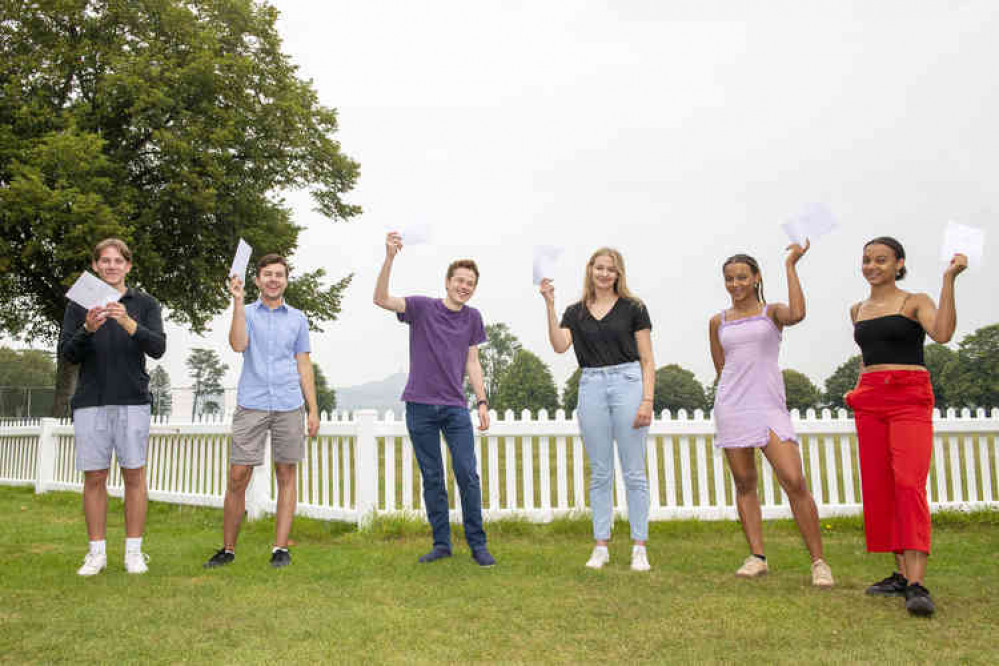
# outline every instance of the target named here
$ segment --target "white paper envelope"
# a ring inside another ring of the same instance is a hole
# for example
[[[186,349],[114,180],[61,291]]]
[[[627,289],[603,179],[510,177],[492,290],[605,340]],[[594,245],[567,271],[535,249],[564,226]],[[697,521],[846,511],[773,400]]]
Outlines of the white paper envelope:
[[[229,277],[236,276],[245,283],[246,272],[252,252],[252,248],[244,239],[240,238],[234,258],[229,273]]]
[[[533,284],[539,285],[543,279],[548,278],[554,278],[557,261],[559,257],[563,252],[563,248],[549,245],[539,245],[534,247],[533,268]]]
[[[835,229],[837,225],[828,207],[819,203],[813,203],[805,206],[798,214],[781,226],[792,243],[804,245],[806,239],[812,242]]]
[[[99,278],[85,270],[67,292],[66,297],[88,310],[100,306],[105,306],[109,303],[116,302],[120,299],[121,295],[117,290]]]
[[[429,225],[425,222],[421,220],[414,220],[398,226],[394,229],[402,238],[403,244],[408,246],[431,243],[431,231]]]
[[[952,221],[946,227],[940,255],[941,261],[948,264],[956,253],[965,254],[968,258],[969,269],[976,269],[982,265],[984,253],[985,233],[983,229],[960,224]]]

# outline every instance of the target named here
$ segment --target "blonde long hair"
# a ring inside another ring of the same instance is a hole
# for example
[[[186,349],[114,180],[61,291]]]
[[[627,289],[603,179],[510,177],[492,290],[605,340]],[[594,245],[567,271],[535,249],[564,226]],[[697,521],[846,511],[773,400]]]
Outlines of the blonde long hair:
[[[611,258],[617,271],[618,276],[614,284],[614,291],[618,296],[631,300],[640,305],[642,304],[641,300],[630,291],[627,285],[625,266],[623,257],[618,250],[608,247],[601,247],[594,252],[587,263],[584,279],[583,292],[581,303],[586,304],[592,303],[595,298],[595,290],[592,277],[593,266],[597,258],[601,256],[607,256]]]

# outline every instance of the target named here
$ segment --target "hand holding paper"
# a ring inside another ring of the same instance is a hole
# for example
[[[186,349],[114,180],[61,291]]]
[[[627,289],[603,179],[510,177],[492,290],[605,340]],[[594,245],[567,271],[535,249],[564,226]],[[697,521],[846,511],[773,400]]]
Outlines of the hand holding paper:
[[[781,226],[792,243],[796,243],[804,247],[806,240],[814,240],[834,230],[837,225],[828,207],[823,204],[813,203],[806,206],[794,217]]]
[[[950,221],[946,227],[940,255],[941,261],[949,265],[955,254],[964,254],[967,259],[967,265],[975,269],[981,266],[983,261],[985,233],[982,229],[964,225]]]
[[[547,245],[539,245],[534,247],[533,272],[533,284],[540,285],[544,278],[554,278],[557,261],[559,257],[563,252],[563,248]]]

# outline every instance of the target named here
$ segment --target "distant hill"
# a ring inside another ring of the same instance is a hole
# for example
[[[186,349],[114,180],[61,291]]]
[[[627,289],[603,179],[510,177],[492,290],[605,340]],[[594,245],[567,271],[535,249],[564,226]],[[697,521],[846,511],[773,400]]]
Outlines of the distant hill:
[[[352,411],[358,409],[375,409],[381,414],[391,409],[399,418],[404,416],[405,405],[400,398],[408,378],[408,373],[396,373],[384,379],[349,387],[336,387],[337,411]]]

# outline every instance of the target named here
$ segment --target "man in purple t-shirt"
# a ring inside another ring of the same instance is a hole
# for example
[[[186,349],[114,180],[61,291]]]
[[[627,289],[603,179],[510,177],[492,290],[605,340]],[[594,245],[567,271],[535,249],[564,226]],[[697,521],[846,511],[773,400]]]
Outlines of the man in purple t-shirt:
[[[375,304],[398,315],[399,320],[410,326],[410,373],[402,398],[406,405],[407,426],[423,479],[424,502],[433,533],[433,549],[418,559],[425,563],[451,556],[449,507],[440,442],[442,432],[451,454],[453,471],[459,487],[465,533],[474,561],[481,566],[492,566],[496,562],[487,549],[481,509],[481,487],[476,464],[473,426],[466,406],[463,383],[466,370],[476,396],[481,431],[488,429],[489,417],[478,347],[487,340],[480,312],[465,305],[474,293],[479,276],[476,264],[470,260],[455,261],[449,266],[445,282],[446,296],[443,300],[414,295],[404,298],[390,296],[388,288],[392,263],[403,245],[399,233],[389,233],[386,240],[386,257],[377,281],[374,296]]]

